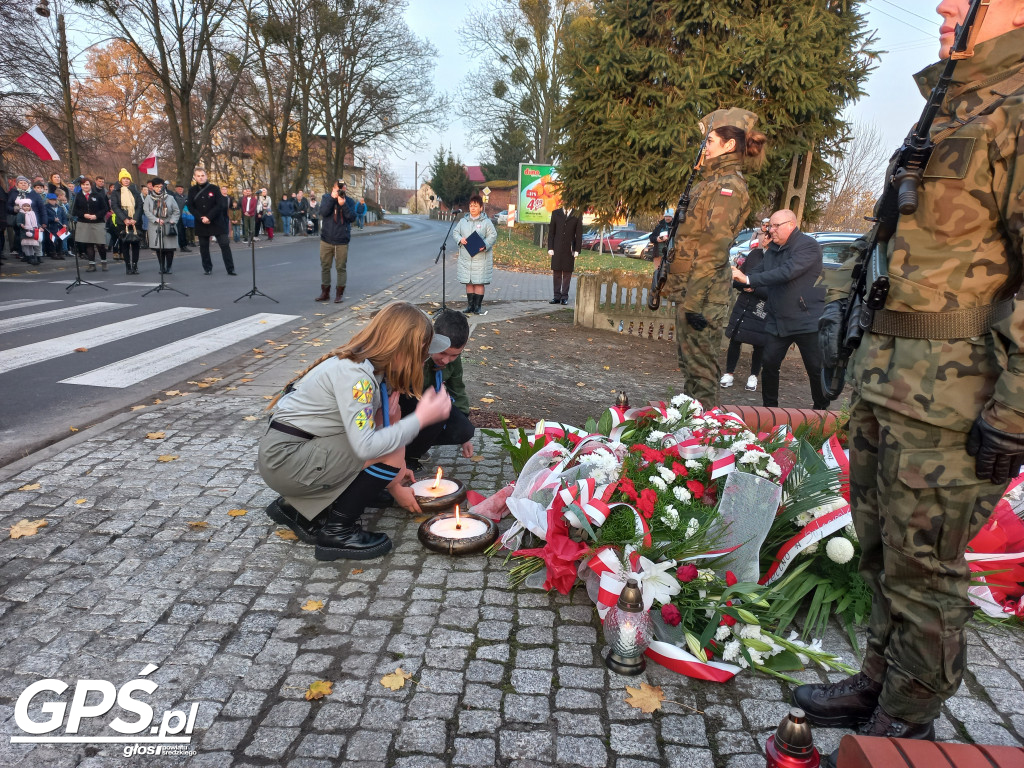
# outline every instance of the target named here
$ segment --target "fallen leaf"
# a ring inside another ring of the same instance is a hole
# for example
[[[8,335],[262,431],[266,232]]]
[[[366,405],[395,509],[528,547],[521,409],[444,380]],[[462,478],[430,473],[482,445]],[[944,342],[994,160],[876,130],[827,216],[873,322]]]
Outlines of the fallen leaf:
[[[310,684],[305,694],[306,700],[313,700],[322,698],[332,693],[333,682],[328,681],[316,681]]]
[[[494,333],[500,335],[500,333],[501,333],[499,329],[492,329]]]
[[[237,390],[237,387],[231,386],[227,387],[224,387],[225,391]]]
[[[313,600],[311,599],[306,601],[301,607],[301,610],[306,611],[318,611],[324,607],[324,602],[319,600]]]
[[[250,416],[243,417],[243,420],[248,421],[255,421],[259,418],[258,417],[253,415],[248,415]]]
[[[482,461],[484,460],[484,456],[480,454],[477,454],[470,458],[471,461],[476,462]]]
[[[252,381],[254,379],[248,378],[243,378],[239,380],[241,384],[242,383],[247,383]]]
[[[37,490],[41,488],[41,484],[37,482],[38,483],[28,484],[24,485],[17,489],[20,491],[24,491]]]
[[[166,391],[164,394],[169,397],[177,396],[181,394],[181,392],[177,390],[173,390],[169,391]]]
[[[10,528],[10,539],[16,539],[36,535],[40,528],[47,526],[47,520],[41,519],[31,521],[27,519],[22,519]]]
[[[405,685],[405,681],[411,679],[412,675],[399,667],[392,673],[387,674],[380,679],[380,684],[394,691],[402,689]]]
[[[154,402],[154,404],[160,404],[164,401],[160,399],[155,399]]]
[[[155,432],[147,433],[147,439],[154,440],[162,439],[166,436],[164,431]]]
[[[76,352],[87,352],[89,348],[84,347],[80,347],[73,350]]]
[[[136,405],[131,407],[130,411],[135,411],[146,408],[148,406],[144,405]]]
[[[74,427],[69,427],[69,429],[72,433],[78,432],[80,428]]]
[[[484,397],[486,398],[480,398],[480,402],[488,403],[492,403],[494,402],[494,398],[490,398]]]
[[[260,355],[258,354],[263,354],[263,350],[258,348],[253,348],[252,351],[255,354]]]
[[[87,502],[87,499],[83,498],[79,498],[73,502],[77,505],[82,504]]]
[[[640,709],[644,713],[649,714],[661,708],[662,703],[665,699],[665,694],[660,686],[652,686],[647,683],[641,683],[639,688],[634,688],[626,685],[626,690],[629,694],[625,700],[626,704],[634,708]]]
[[[195,385],[199,388],[207,388],[211,385],[209,383],[201,382],[200,382]]]
[[[276,535],[283,540],[290,541],[298,540],[297,536],[292,530],[288,529],[282,529],[275,531]]]
[[[479,349],[482,350],[491,350],[494,348],[491,346],[482,345]]]
[[[208,522],[204,521],[189,521],[188,524],[192,529],[196,530],[200,530],[204,529],[208,527]]]
[[[362,569],[352,569],[350,572],[351,575],[355,575],[363,573],[365,571]]]
[[[263,395],[264,399],[271,400],[276,396],[274,395]]]
[[[579,387],[585,387],[586,385],[585,383],[581,382],[577,382],[576,386]]]
[[[247,514],[247,510],[243,509],[233,509],[228,511],[228,515],[234,517],[238,517],[243,516]]]
[[[157,460],[160,462],[167,462],[174,461],[180,457],[177,455],[160,455]]]
[[[603,369],[606,370],[610,370],[610,367],[608,366],[603,366]]]

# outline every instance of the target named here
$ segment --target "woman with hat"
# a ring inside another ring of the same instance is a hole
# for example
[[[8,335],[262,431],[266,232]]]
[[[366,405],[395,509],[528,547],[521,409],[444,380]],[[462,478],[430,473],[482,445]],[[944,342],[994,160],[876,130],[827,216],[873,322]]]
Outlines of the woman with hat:
[[[676,303],[675,328],[679,366],[685,378],[682,390],[708,408],[718,405],[719,384],[722,374],[719,362],[723,333],[728,315],[732,282],[728,248],[750,212],[749,194],[742,170],[748,165],[759,165],[763,160],[766,136],[753,128],[758,118],[754,113],[737,108],[715,110],[700,121],[701,133],[707,136],[701,167],[701,181],[692,189],[690,208],[677,230],[674,242],[674,256],[663,295]]]
[[[180,219],[181,212],[174,197],[166,192],[164,179],[155,177],[150,180],[153,192],[146,197],[143,208],[148,221],[148,244],[157,256],[160,272],[164,274],[170,274],[174,255],[178,242],[176,226]]]
[[[110,194],[110,203],[113,216],[112,222],[117,232],[117,238],[125,264],[126,274],[137,275],[142,232],[141,221],[144,206],[142,197],[138,189],[133,183],[130,173],[122,167],[118,176],[120,187]]]
[[[106,248],[106,223],[105,218],[108,208],[106,197],[95,190],[91,178],[81,178],[80,191],[73,197],[71,207],[71,216],[75,222],[75,240],[79,257],[89,257],[87,272],[96,272],[96,254],[98,250],[103,271],[107,271]]]

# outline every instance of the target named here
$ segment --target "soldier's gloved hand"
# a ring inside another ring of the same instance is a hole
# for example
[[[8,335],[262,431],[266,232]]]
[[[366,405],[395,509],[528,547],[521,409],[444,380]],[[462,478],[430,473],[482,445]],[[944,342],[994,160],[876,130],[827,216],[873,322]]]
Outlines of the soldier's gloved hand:
[[[691,327],[698,331],[704,330],[708,325],[706,318],[700,313],[688,312],[684,314],[687,322]]]
[[[1007,433],[992,426],[980,415],[975,420],[967,439],[966,449],[968,454],[976,457],[976,474],[979,479],[992,481],[992,483],[1001,484],[1018,475],[1024,462],[1024,434]]]

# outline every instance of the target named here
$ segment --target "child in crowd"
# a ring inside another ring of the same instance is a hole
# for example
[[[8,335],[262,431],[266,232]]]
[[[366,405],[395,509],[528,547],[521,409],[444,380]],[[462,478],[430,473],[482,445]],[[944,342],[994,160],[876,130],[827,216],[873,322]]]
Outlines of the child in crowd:
[[[235,243],[241,242],[242,232],[242,211],[237,200],[232,197],[228,214],[232,230],[233,239]]]
[[[46,223],[47,235],[44,240],[45,245],[44,249],[49,258],[56,260],[65,260],[66,242],[65,238],[60,237],[58,233],[67,227],[68,220],[66,208],[60,206],[57,193],[50,192],[46,194],[46,209],[47,219]]]
[[[452,404],[445,388],[426,390],[412,413],[403,417],[398,404],[399,397],[423,392],[423,360],[450,348],[449,339],[435,333],[427,316],[411,304],[397,301],[385,307],[346,344],[321,357],[289,383],[267,408],[274,409],[274,417],[259,446],[258,469],[266,484],[283,495],[266,508],[271,520],[290,527],[303,542],[314,543],[316,560],[368,559],[385,555],[393,545],[386,534],[362,530],[359,519],[386,487],[406,508],[415,508],[412,490],[403,483],[414,478],[405,467],[405,448],[423,428],[448,420]]]
[[[34,234],[40,226],[35,212],[32,207],[32,201],[27,198],[21,198],[18,203],[19,212],[17,216],[17,226],[19,230],[21,248],[25,261],[31,265],[41,265],[41,244]]]

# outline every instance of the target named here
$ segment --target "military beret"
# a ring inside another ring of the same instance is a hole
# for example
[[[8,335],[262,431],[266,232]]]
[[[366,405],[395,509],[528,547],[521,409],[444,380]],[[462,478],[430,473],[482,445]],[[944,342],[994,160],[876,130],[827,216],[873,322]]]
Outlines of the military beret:
[[[700,127],[702,135],[706,134],[709,126],[713,129],[728,125],[736,127],[747,133],[753,130],[759,118],[755,113],[741,108],[717,109],[700,120]]]

